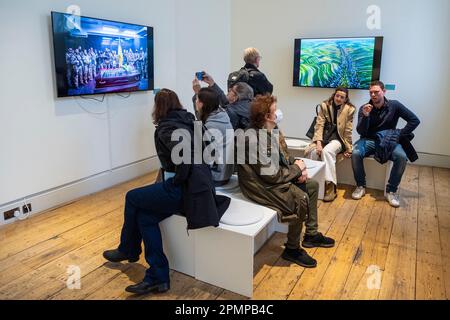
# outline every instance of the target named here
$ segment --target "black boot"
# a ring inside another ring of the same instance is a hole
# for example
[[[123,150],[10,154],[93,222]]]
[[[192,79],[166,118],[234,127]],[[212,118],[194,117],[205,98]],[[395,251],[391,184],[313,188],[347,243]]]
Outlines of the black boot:
[[[117,249],[112,249],[114,250],[108,250],[103,252],[103,257],[107,260],[111,262],[120,262],[126,260],[127,260],[132,263],[137,261],[139,260],[139,256],[137,257],[130,257],[121,252]]]
[[[125,290],[128,292],[136,294],[147,294],[153,292],[158,293],[162,293],[168,291],[170,288],[170,283],[168,282],[156,284],[151,284],[144,281],[141,282],[137,284],[128,286]]]
[[[308,268],[313,268],[317,266],[317,262],[315,259],[308,255],[308,254],[305,250],[300,248],[296,249],[290,249],[286,248],[283,253],[282,256],[283,259],[293,262],[303,267]]]

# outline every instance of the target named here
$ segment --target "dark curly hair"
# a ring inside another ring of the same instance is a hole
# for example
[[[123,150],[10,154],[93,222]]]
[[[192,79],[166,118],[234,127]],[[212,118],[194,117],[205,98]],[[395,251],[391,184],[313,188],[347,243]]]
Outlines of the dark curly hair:
[[[270,95],[258,95],[251,104],[250,117],[251,127],[260,129],[264,127],[266,120],[266,115],[270,113],[270,108],[273,103],[277,102],[277,97]]]

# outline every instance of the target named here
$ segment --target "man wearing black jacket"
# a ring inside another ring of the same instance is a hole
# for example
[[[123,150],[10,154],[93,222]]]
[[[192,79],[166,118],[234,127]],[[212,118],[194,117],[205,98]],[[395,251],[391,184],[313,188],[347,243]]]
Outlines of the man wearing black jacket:
[[[416,160],[417,156],[414,150],[409,143],[413,136],[412,132],[419,125],[420,121],[415,114],[398,101],[386,99],[384,83],[380,81],[373,81],[369,89],[371,100],[359,109],[357,130],[361,137],[355,144],[352,156],[352,166],[357,187],[352,194],[352,199],[359,200],[365,195],[365,185],[366,185],[363,159],[371,155],[375,154],[380,144],[380,139],[387,135],[392,136],[393,132],[396,128],[399,118],[404,119],[407,123],[405,127],[399,131],[399,141],[390,142],[396,144],[390,147],[389,158],[394,163],[386,189],[386,198],[390,205],[394,207],[400,207],[399,198],[397,190],[404,172],[408,158],[412,161]],[[409,145],[407,155],[405,152],[406,145]]]
[[[244,50],[244,60],[245,64],[244,68],[249,72],[249,77],[248,84],[253,88],[254,92],[254,96],[268,94],[272,94],[273,90],[273,86],[266,77],[265,74],[258,70],[260,63],[262,57],[259,52],[256,48],[248,48]]]

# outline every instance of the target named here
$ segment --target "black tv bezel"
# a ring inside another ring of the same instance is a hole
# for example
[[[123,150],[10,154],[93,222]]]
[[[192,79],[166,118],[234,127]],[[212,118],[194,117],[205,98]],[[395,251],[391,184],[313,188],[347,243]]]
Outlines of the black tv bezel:
[[[72,95],[67,94],[68,90],[59,90],[61,89],[58,86],[58,76],[57,68],[58,70],[57,62],[55,42],[54,21],[54,14],[72,15],[74,14],[67,13],[54,11],[51,11],[51,29],[52,33],[53,53],[54,63],[53,63],[55,79],[57,98],[76,97],[84,96],[105,95],[121,93],[133,93],[153,91],[154,89],[154,31],[152,26],[142,25],[128,22],[105,19],[87,16],[82,16],[74,15],[81,18],[85,18],[104,21],[118,23],[133,25],[147,28],[147,39],[151,39],[153,44],[149,48],[149,40],[147,43],[147,48],[148,56],[150,57],[150,53],[151,51],[152,62],[151,73],[149,67],[148,72],[148,88],[144,90],[136,90],[132,91],[128,90],[124,90],[111,92],[93,93],[80,94]],[[67,93],[64,95],[64,91]]]
[[[298,38],[294,39],[294,53],[293,76],[293,87],[314,88],[323,88],[328,89],[336,87],[312,86],[308,86],[300,85],[299,82],[300,56],[301,56],[301,41],[304,40],[339,39],[361,39],[374,38],[375,40],[374,55],[372,69],[372,77],[371,81],[375,81],[380,80],[381,64],[382,51],[384,38],[383,36],[351,36],[347,37],[337,37],[303,38]],[[362,88],[350,87],[347,89],[362,90],[366,90],[369,88]]]

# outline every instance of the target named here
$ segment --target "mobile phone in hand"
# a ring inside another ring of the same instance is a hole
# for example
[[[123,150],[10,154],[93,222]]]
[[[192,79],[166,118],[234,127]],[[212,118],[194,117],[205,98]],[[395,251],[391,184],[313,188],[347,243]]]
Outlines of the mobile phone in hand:
[[[199,80],[203,80],[205,73],[204,71],[199,71],[201,72],[196,72],[196,78]]]

